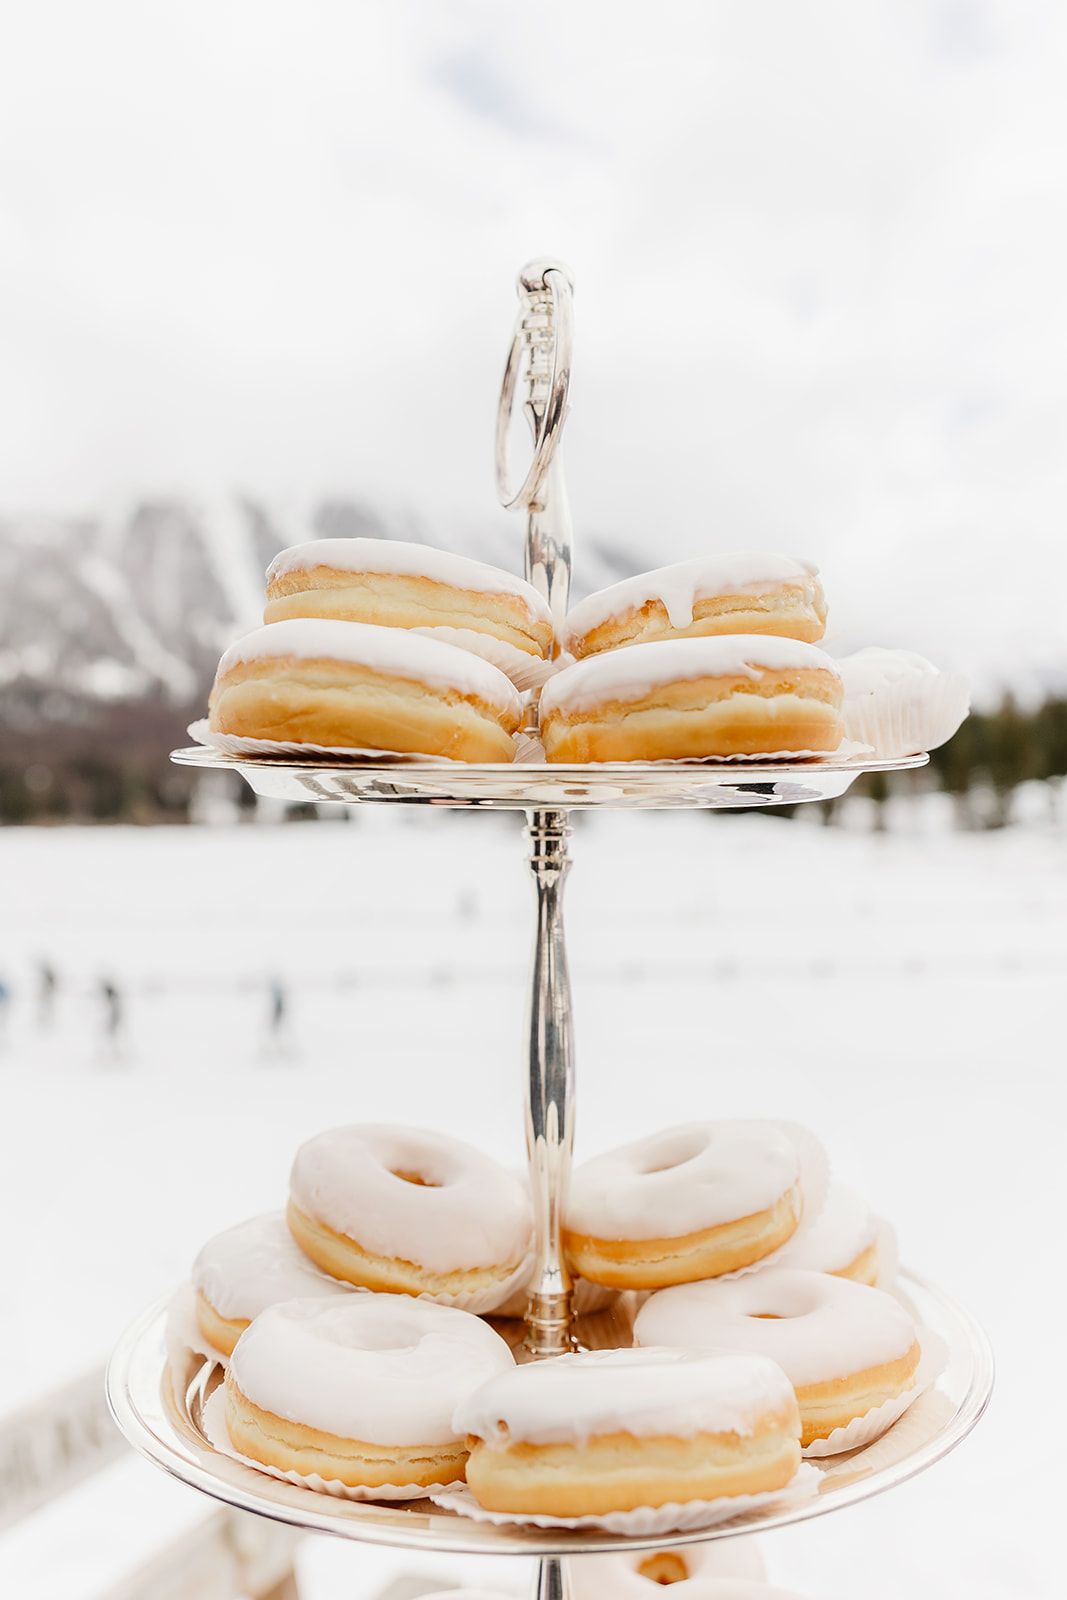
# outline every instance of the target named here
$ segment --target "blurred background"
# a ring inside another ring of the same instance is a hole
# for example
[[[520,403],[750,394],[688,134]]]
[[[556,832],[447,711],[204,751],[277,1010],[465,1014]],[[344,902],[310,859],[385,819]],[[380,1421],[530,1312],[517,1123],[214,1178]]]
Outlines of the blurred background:
[[[1054,1454],[1030,1426],[1046,1410],[1062,1284],[1040,1268],[1059,1243],[1067,816],[1067,101],[1067,11],[1052,0],[735,0],[546,4],[197,0],[0,5],[0,1240],[0,1578],[32,1600],[251,1595],[408,1596],[488,1575],[467,1566],[254,1534],[127,1456],[100,1410],[100,1364],[125,1323],[182,1278],[204,1237],[282,1199],[294,1143],[332,1122],[411,1115],[521,1159],[520,1056],[530,909],[516,818],[285,810],[167,762],[203,702],[220,649],[259,618],[264,565],[280,547],[323,534],[418,538],[520,569],[522,524],[495,506],[490,442],[519,266],[533,254],[562,255],[576,272],[577,351],[567,446],[579,594],[652,565],[714,549],[763,548],[815,559],[831,604],[829,648],[899,644],[972,677],[975,713],[927,770],[786,815],[581,819],[569,914],[580,1064],[579,1156],[676,1118],[752,1113],[798,1117],[824,1135],[836,1169],[898,1225],[905,1259],[962,1297],[992,1330],[1002,1368],[993,1414],[956,1458],[887,1499],[764,1541],[771,1577],[811,1596],[1042,1596],[1060,1592],[1063,1547],[1051,1535]],[[526,1575],[512,1563],[490,1580],[521,1593]]]

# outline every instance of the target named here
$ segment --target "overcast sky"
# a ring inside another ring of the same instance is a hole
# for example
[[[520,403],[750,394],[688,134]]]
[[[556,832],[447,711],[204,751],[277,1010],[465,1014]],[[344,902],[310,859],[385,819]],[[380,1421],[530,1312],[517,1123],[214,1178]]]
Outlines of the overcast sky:
[[[577,529],[617,538],[646,563],[752,544],[811,556],[822,564],[841,643],[901,642],[985,671],[1005,657],[1044,672],[1067,657],[1067,7],[1055,0],[721,0],[540,4],[326,0],[7,1],[0,40],[0,511],[90,509],[142,491],[212,496],[239,489],[288,505],[321,493],[350,493],[419,512],[429,535],[461,542],[465,527],[501,527],[504,555],[518,534],[494,505],[491,430],[518,265],[536,253],[563,255],[576,272],[578,342],[567,460]]]

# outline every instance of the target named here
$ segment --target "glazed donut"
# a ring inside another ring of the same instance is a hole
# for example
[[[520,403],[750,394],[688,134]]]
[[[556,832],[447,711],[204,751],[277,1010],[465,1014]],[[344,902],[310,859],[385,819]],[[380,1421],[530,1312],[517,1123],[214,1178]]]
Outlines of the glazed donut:
[[[498,1302],[528,1274],[533,1217],[528,1193],[518,1177],[470,1145],[444,1135],[391,1125],[365,1124],[339,1128],[314,1137],[298,1149],[291,1172],[288,1224],[300,1248],[324,1271],[351,1284],[389,1293],[460,1300],[468,1310],[483,1310]]]
[[[195,1293],[195,1317],[202,1336],[227,1357],[250,1321],[271,1305],[294,1298],[327,1297],[351,1294],[351,1287],[321,1273],[297,1246],[287,1226],[283,1212],[260,1215],[218,1234],[204,1245],[194,1261],[191,1277]]]
[[[776,1265],[802,1268],[831,1274],[871,1286],[877,1284],[879,1273],[879,1222],[865,1202],[851,1190],[834,1182],[829,1188],[822,1206],[808,1229],[800,1236],[788,1242],[776,1259]]]
[[[791,751],[834,751],[842,740],[842,685],[832,659],[814,646],[793,639],[738,635],[729,637],[671,640],[598,655],[567,667],[547,682],[540,697],[540,731],[547,759],[552,762],[690,760]]]
[[[773,1266],[730,1282],[690,1284],[653,1295],[637,1314],[634,1335],[636,1345],[698,1347],[762,1355],[778,1363],[795,1388],[803,1426],[802,1441],[804,1448],[910,1388],[922,1353],[914,1324],[899,1302],[881,1290],[823,1273]]]
[[[462,1480],[467,1449],[451,1424],[452,1412],[471,1391],[513,1363],[505,1342],[481,1319],[451,1308],[389,1296],[350,1295],[341,1300],[294,1300],[267,1309],[248,1326],[232,1353],[226,1379],[226,1421],[232,1444],[242,1455],[274,1468],[370,1488],[438,1485]]]
[[[688,560],[627,579],[589,596],[570,611],[565,624],[564,647],[578,659],[618,647],[670,638],[728,634],[777,635],[815,643],[825,634],[826,604],[815,566],[782,556],[736,553]]]
[[[675,1600],[694,1600],[707,1592],[707,1583],[731,1580],[752,1580],[757,1584],[765,1577],[765,1566],[756,1539],[742,1535],[705,1544],[654,1550],[629,1551],[599,1556],[587,1556],[572,1565],[573,1600],[654,1600],[662,1586],[677,1586]],[[760,1583],[759,1593],[767,1592]]]
[[[394,628],[318,619],[281,622],[253,631],[227,650],[220,661],[209,702],[209,723],[213,731],[259,739],[423,754],[467,761],[506,762],[514,759],[513,739],[521,720],[521,699],[508,678],[493,665],[453,645]]]
[[[694,1123],[672,1128],[603,1154],[575,1169],[564,1214],[563,1240],[569,1263],[581,1276],[615,1288],[650,1289],[707,1278],[748,1266],[774,1251],[794,1234],[803,1210],[800,1156],[788,1133],[771,1123],[752,1121]]]
[[[456,1408],[456,1430],[468,1434],[467,1483],[480,1505],[492,1511],[572,1517],[772,1491],[786,1486],[799,1464],[799,1421],[793,1392],[782,1371],[769,1360],[693,1351],[644,1349],[585,1352],[509,1369],[489,1380]]]
[[[281,551],[267,570],[266,624],[292,618],[321,617],[403,628],[450,627],[488,636],[532,656],[547,659],[553,650],[553,624],[547,603],[531,584],[493,566],[424,545],[381,538],[319,539]]]

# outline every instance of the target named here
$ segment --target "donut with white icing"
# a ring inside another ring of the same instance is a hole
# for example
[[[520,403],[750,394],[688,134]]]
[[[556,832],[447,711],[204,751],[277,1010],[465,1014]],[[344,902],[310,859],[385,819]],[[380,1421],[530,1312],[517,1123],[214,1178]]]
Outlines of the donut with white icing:
[[[665,1290],[651,1297],[638,1313],[633,1334],[637,1345],[716,1349],[763,1356],[778,1363],[795,1388],[802,1421],[804,1448],[911,1388],[921,1355],[915,1324],[899,1302],[884,1291],[824,1273],[775,1266],[728,1282],[695,1283]]]
[[[467,1483],[478,1503],[492,1511],[574,1517],[777,1490],[791,1481],[799,1463],[799,1419],[792,1389],[779,1367],[763,1358],[677,1350],[589,1351],[513,1368],[495,1376],[458,1406],[454,1425],[468,1436]]]
[[[290,1175],[289,1227],[300,1248],[324,1271],[351,1284],[388,1293],[460,1300],[468,1309],[483,1310],[498,1302],[528,1274],[532,1235],[532,1211],[527,1188],[515,1174],[465,1142],[437,1133],[392,1125],[362,1124],[327,1131],[306,1142],[297,1152]]]
[[[784,556],[740,552],[689,560],[623,580],[586,598],[571,610],[565,624],[564,645],[578,660],[606,650],[669,638],[730,634],[761,634],[788,637],[812,643],[824,637],[827,610],[816,567]]]
[[[615,1288],[651,1289],[709,1278],[753,1264],[781,1246],[795,1233],[803,1212],[800,1153],[786,1132],[773,1124],[754,1120],[683,1124],[610,1151],[575,1168],[563,1217],[563,1240],[569,1263],[581,1276]]]
[[[445,627],[481,634],[537,658],[548,659],[553,647],[553,623],[546,601],[528,582],[493,566],[423,544],[375,538],[319,539],[281,551],[267,570],[266,624],[293,618],[322,617],[407,629]]]
[[[227,650],[221,659],[209,700],[209,724],[218,733],[290,743],[422,754],[466,761],[507,762],[514,760],[513,736],[521,723],[521,699],[509,679],[494,665],[457,646],[400,629],[334,620],[295,619],[254,630]]]
[[[832,1183],[817,1215],[802,1235],[790,1241],[776,1257],[775,1265],[803,1268],[831,1274],[871,1286],[877,1284],[879,1273],[879,1220],[860,1196],[842,1184]]]
[[[832,659],[813,645],[789,638],[737,635],[726,637],[672,639],[592,656],[569,666],[548,681],[540,697],[540,733],[549,762],[692,760],[785,752],[831,752],[842,742],[842,682]]]
[[[755,1538],[742,1536],[705,1543],[657,1550],[628,1551],[598,1556],[587,1556],[572,1565],[573,1600],[655,1600],[663,1586],[675,1586],[675,1600],[696,1600],[708,1592],[707,1584],[741,1580],[759,1586],[758,1593],[768,1593],[759,1581],[765,1577],[765,1565]]]
[[[340,1300],[294,1300],[267,1309],[248,1326],[232,1353],[226,1379],[226,1421],[232,1444],[241,1454],[279,1471],[321,1476],[354,1487],[435,1486],[463,1478],[467,1447],[452,1425],[453,1412],[473,1390],[514,1363],[507,1345],[484,1321],[468,1313],[430,1303],[377,1295],[349,1295]]]
[[[328,1298],[352,1293],[351,1288],[319,1271],[294,1241],[282,1211],[256,1216],[213,1237],[202,1247],[193,1264],[191,1276],[195,1295],[195,1317],[202,1336],[227,1356],[250,1321],[271,1305],[295,1298]]]

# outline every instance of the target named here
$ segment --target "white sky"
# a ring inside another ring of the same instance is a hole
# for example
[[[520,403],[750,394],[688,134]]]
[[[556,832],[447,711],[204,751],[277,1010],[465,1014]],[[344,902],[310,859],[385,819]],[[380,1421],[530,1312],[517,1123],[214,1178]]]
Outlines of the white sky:
[[[490,472],[491,428],[518,267],[531,254],[561,254],[577,274],[578,350],[567,459],[577,527],[632,547],[644,563],[753,544],[811,555],[822,565],[842,644],[897,641],[999,677],[1067,661],[1067,91],[1067,7],[1052,0],[714,0],[540,5],[352,0],[6,1],[0,36],[0,510],[83,510],[143,490],[213,496],[237,488],[283,503],[339,492],[415,509],[443,542],[498,523]]]

